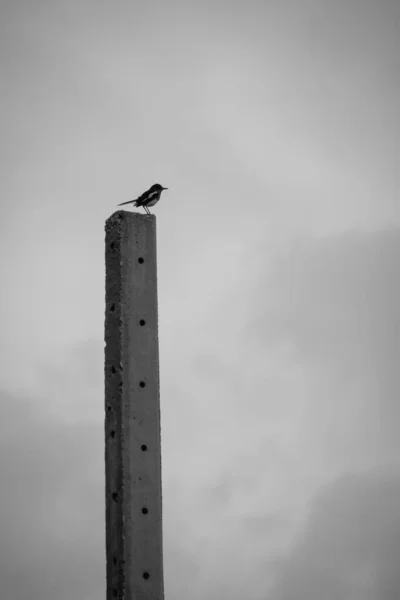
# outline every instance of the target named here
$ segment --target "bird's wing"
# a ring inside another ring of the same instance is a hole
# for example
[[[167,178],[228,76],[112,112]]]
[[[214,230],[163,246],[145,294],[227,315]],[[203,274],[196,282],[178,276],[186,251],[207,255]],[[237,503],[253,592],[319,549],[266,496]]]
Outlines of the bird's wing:
[[[159,198],[160,194],[160,192],[159,190],[155,190],[146,195],[148,196],[146,196],[142,201],[141,199],[141,205],[145,205],[149,204],[149,202],[157,198]]]
[[[134,202],[137,207],[143,205],[143,202],[147,199],[148,191],[146,191],[138,197]]]

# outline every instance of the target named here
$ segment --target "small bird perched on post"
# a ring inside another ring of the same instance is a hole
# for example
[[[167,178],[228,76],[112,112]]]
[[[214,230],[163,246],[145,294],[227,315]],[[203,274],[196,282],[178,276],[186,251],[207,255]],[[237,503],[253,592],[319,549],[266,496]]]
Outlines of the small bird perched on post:
[[[124,205],[128,204],[132,202],[134,206],[138,207],[142,206],[147,214],[151,214],[149,208],[155,205],[159,201],[162,191],[168,189],[157,183],[156,183],[135,200],[131,200],[120,204],[118,206]]]

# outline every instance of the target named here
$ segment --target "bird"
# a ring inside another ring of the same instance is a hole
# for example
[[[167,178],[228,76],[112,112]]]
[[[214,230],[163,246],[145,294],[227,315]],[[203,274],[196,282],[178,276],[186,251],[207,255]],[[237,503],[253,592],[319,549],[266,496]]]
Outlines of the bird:
[[[128,204],[132,202],[136,207],[143,207],[147,214],[151,214],[149,208],[155,205],[160,199],[161,194],[163,190],[167,190],[169,188],[164,187],[160,184],[156,183],[136,199],[125,202],[118,204],[118,206],[124,205]]]

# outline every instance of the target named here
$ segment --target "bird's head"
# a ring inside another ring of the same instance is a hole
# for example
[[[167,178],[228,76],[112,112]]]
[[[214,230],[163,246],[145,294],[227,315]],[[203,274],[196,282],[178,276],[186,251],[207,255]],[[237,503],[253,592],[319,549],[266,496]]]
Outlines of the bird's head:
[[[162,191],[167,189],[169,188],[164,187],[161,185],[157,183],[150,188],[150,191]]]

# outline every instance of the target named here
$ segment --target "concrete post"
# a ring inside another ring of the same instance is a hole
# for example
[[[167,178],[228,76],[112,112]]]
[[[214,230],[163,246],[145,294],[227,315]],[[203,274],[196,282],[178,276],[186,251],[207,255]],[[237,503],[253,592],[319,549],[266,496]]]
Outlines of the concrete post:
[[[158,332],[156,252],[156,218],[120,210],[113,214],[106,222],[106,253],[105,370],[105,431],[107,600],[164,600],[163,573],[160,417],[159,384]]]

